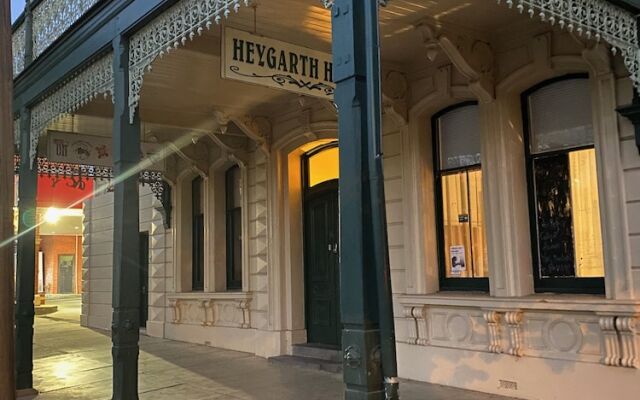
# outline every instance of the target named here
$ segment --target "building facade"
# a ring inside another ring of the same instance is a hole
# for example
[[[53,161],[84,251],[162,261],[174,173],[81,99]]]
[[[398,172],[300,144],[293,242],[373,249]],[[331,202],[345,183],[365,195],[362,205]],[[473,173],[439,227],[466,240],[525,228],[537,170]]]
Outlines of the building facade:
[[[387,230],[400,377],[528,399],[559,399],[636,398],[640,390],[640,222],[640,158],[633,124],[616,110],[633,103],[635,74],[624,47],[598,38],[606,33],[545,13],[532,2],[506,3],[446,0],[417,2],[392,0],[380,12],[383,114],[382,139]],[[316,0],[266,0],[229,14],[222,24],[207,30],[195,25],[172,33],[182,37],[162,48],[162,57],[146,56],[132,62],[130,93],[141,121],[141,141],[162,146],[165,157],[163,195],[147,186],[140,187],[140,261],[142,320],[147,335],[248,352],[265,358],[291,354],[297,344],[340,348],[340,247],[350,243],[339,235],[339,144],[338,111],[321,84],[332,72],[322,60],[331,51],[331,12]],[[82,324],[92,328],[111,329],[114,195],[104,189],[83,203]],[[112,101],[106,96],[69,110],[45,129],[110,138]],[[182,21],[193,1],[179,1],[147,21],[130,38],[135,55],[161,45],[166,21]],[[111,62],[110,54],[98,54],[89,66],[62,82],[61,93],[99,76]],[[635,21],[634,11],[604,1],[594,2],[621,14],[616,21]],[[254,64],[243,77],[228,76],[232,63]],[[48,153],[42,139],[36,152]],[[638,35],[628,30],[613,38]],[[95,5],[88,14],[103,12]]]

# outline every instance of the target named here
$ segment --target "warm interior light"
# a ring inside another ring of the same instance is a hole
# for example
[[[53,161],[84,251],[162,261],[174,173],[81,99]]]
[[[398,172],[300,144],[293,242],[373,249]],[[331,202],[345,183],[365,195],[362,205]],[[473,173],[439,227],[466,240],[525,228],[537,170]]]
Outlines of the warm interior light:
[[[339,151],[337,147],[332,147],[313,155],[309,158],[308,171],[309,187],[312,187],[324,182],[339,178]]]
[[[599,196],[597,184],[597,174],[595,150],[591,149],[569,152],[571,183],[571,195],[573,218],[573,227],[575,254],[576,277],[604,277],[604,262],[599,205]]]
[[[44,214],[43,217],[44,222],[51,224],[55,224],[59,222],[61,218],[66,217],[82,217],[84,212],[80,209],[67,208],[63,208],[49,207]]]
[[[48,208],[44,216],[45,221],[48,223],[52,224],[56,224],[59,220],[62,215],[62,214],[59,209],[53,207],[49,207],[51,208]]]

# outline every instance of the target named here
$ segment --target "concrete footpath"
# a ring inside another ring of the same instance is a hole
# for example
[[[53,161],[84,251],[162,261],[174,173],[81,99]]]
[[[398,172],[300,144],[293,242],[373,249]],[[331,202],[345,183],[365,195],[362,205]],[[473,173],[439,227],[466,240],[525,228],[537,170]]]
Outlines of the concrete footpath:
[[[267,360],[255,357],[249,354],[143,336],[141,338],[140,369],[140,399],[171,400],[203,399],[256,400],[333,400],[342,398],[343,385],[341,376],[323,372],[270,364]],[[76,399],[107,400],[111,398],[111,344],[109,332],[90,330],[79,325],[80,304],[78,297],[48,299],[48,303],[59,305],[59,312],[36,318],[35,340],[34,383],[40,394],[36,399],[45,400],[69,400]],[[412,382],[401,382],[401,400],[497,400],[506,398],[434,385]]]

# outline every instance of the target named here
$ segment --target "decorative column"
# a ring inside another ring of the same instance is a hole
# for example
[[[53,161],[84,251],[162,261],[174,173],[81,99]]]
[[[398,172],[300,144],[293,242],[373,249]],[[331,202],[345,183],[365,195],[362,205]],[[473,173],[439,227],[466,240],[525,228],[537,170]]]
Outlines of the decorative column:
[[[31,134],[31,111],[25,108],[21,111],[20,124],[20,152],[21,156],[19,170],[19,198],[18,202],[19,212],[19,234],[17,242],[16,299],[16,354],[17,390],[30,390],[33,386],[32,372],[33,368],[33,344],[34,324],[35,268],[36,264],[35,247],[36,204],[37,182],[37,168],[30,163],[29,153]]]
[[[16,283],[16,388],[20,391],[33,391],[33,341],[35,308],[34,310],[36,254],[35,241],[37,178],[37,167],[31,164],[31,158],[29,153],[31,137],[34,133],[31,129],[31,110],[24,107],[21,111],[20,120],[20,156],[18,194],[19,219],[18,224]],[[25,69],[33,60],[33,42],[32,25],[33,21],[31,1],[27,1],[25,7]]]
[[[15,397],[14,320],[14,291],[13,252],[13,240],[9,240],[13,235],[13,186],[14,182],[13,159],[13,147],[14,137],[13,130],[12,99],[13,69],[10,12],[9,1],[1,0],[0,5],[0,140],[3,145],[0,155],[0,187],[4,188],[0,198],[0,241],[4,242],[0,246],[0,399],[11,399]]]
[[[341,316],[343,325],[342,344],[344,361],[345,400],[361,400],[396,399],[397,382],[395,367],[395,339],[390,294],[383,184],[380,144],[381,106],[378,24],[378,0],[338,0],[333,3],[332,14],[334,78],[337,85],[335,99],[339,111],[340,153],[340,232]],[[386,376],[389,391],[386,398],[384,376]]]
[[[137,114],[130,121],[130,111],[128,99],[129,81],[129,40],[121,36],[113,40],[114,102],[113,135],[114,189],[114,228],[112,305],[113,309],[112,329],[113,385],[113,400],[138,400],[138,371],[140,310],[139,237],[139,198],[138,173],[130,173],[140,162],[140,123]]]
[[[34,46],[33,33],[33,6],[32,4],[33,0],[26,0],[25,3],[25,10],[24,8],[25,18],[24,22],[25,26],[25,45],[24,50],[25,64],[25,68],[33,61],[34,57],[33,50]]]

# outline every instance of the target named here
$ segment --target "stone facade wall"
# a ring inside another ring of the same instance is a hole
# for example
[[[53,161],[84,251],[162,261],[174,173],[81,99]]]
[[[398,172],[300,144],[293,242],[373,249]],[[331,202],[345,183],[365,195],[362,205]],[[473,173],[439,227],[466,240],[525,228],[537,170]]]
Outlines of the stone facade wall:
[[[82,273],[82,303],[81,322],[83,326],[100,329],[110,329],[112,314],[113,230],[113,193],[98,193],[91,199],[84,202],[83,260]],[[150,330],[162,329],[166,309],[165,285],[172,277],[172,240],[166,240],[172,231],[164,229],[161,213],[155,208],[161,205],[147,186],[140,186],[140,232],[149,232],[149,278],[149,312]]]

